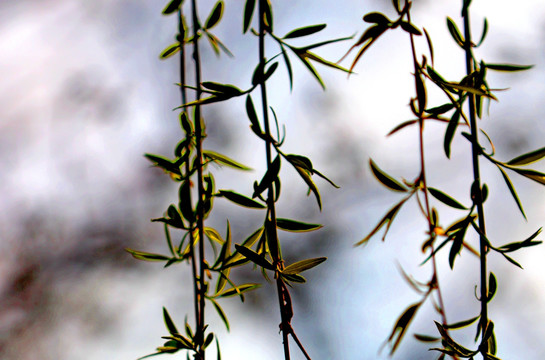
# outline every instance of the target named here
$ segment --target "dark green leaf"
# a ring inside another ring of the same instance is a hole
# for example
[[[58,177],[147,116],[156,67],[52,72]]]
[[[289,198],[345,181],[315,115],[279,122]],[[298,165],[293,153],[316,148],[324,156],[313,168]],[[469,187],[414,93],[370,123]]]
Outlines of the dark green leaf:
[[[204,28],[206,29],[210,29],[214,27],[220,20],[222,16],[224,7],[224,1],[220,0],[215,5],[208,18],[205,23]]]
[[[236,250],[245,257],[249,260],[262,267],[266,269],[273,270],[274,270],[274,268],[273,264],[268,261],[265,257],[258,254],[252,250],[244,246],[236,245],[235,246]]]
[[[254,187],[254,192],[252,198],[259,196],[264,191],[269,188],[278,176],[280,169],[281,165],[280,156],[278,155],[273,161],[268,168],[265,174],[258,185]]]
[[[225,326],[226,326],[227,331],[230,331],[230,327],[228,319],[225,313],[221,307],[216,300],[212,298],[208,298],[212,303],[217,312]]]
[[[317,224],[313,224],[301,222],[289,219],[277,218],[277,227],[282,230],[293,232],[304,232],[313,231],[319,229],[323,227],[323,225]]]
[[[487,302],[490,302],[494,296],[497,290],[497,280],[494,274],[491,272],[489,276],[488,292],[487,297]]]
[[[191,200],[190,181],[186,179],[182,184],[179,189],[179,208],[184,218],[191,223],[195,223],[195,214],[192,205]]]
[[[220,196],[224,197],[233,202],[237,204],[245,207],[259,209],[263,209],[267,207],[264,204],[245,196],[229,190],[220,190],[219,192]]]
[[[408,22],[402,21],[400,24],[401,28],[407,32],[414,35],[418,36],[422,35],[422,33],[415,25]]]
[[[484,22],[483,29],[480,41],[478,42],[477,46],[480,46],[482,44],[486,37],[488,30],[488,22],[486,18],[484,18]]]
[[[179,332],[178,331],[167,310],[164,306],[163,309],[163,315],[165,324],[170,334],[176,334]]]
[[[273,33],[273,17],[272,6],[270,2],[270,0],[261,0],[263,5],[264,19],[264,24],[268,30],[268,32]]]
[[[280,45],[282,51],[282,55],[285,63],[288,74],[290,85],[290,91],[293,87],[293,74],[290,61],[284,46],[282,45]]]
[[[288,275],[295,275],[312,268],[320,264],[326,260],[328,258],[324,257],[319,257],[321,258],[317,258],[302,260],[292,264],[286,267],[282,271],[283,274]]]
[[[256,132],[260,134],[262,133],[255,108],[252,100],[250,95],[249,94],[246,100],[246,109],[249,120],[250,120],[252,129]]]
[[[400,202],[390,209],[388,213],[383,217],[372,231],[362,240],[354,245],[357,246],[364,244],[373,236],[386,224],[386,230],[383,236],[382,240],[384,241],[393,220],[402,206],[408,198],[405,198]]]
[[[394,353],[399,345],[415,314],[422,303],[420,302],[408,307],[398,319],[387,341],[392,344],[392,348],[390,354]]]
[[[534,170],[526,169],[510,168],[519,174],[535,181],[543,185],[545,185],[545,174]]]
[[[381,184],[392,190],[402,192],[407,192],[408,190],[404,186],[381,169],[376,165],[371,158],[369,162],[372,171],[374,175]]]
[[[506,184],[507,184],[508,188],[518,207],[521,213],[526,220],[526,216],[521,202],[517,194],[516,190],[511,181],[507,173],[499,166],[497,166],[497,167],[500,171]]]
[[[252,170],[252,169],[244,165],[233,160],[226,156],[213,151],[208,150],[204,150],[203,152],[203,156],[205,159],[209,159],[217,163],[241,170]]]
[[[443,325],[444,328],[447,329],[452,329],[452,330],[464,328],[472,324],[481,317],[479,316],[481,315],[476,316],[476,317],[461,321],[447,325]]]
[[[165,59],[170,57],[174,55],[178,52],[180,51],[180,43],[177,43],[170,45],[161,52],[159,57],[161,58],[159,59]]]
[[[374,23],[383,25],[387,25],[391,23],[391,20],[383,14],[378,12],[372,12],[363,16],[363,21],[370,23]]]
[[[450,250],[449,255],[449,264],[452,270],[453,268],[456,256],[459,254],[463,246],[465,236],[469,222],[466,221],[464,225],[460,230],[456,231],[453,235],[453,243]]]
[[[460,115],[460,111],[456,110],[450,120],[447,127],[444,139],[444,150],[447,157],[448,158],[450,158],[452,141],[459,123]]]
[[[257,288],[261,285],[253,283],[249,283],[251,284],[245,284],[225,290],[224,292],[217,295],[217,297],[221,297],[224,298],[236,296],[252,290]]]
[[[468,209],[460,203],[459,202],[443,192],[434,188],[430,187],[428,187],[428,192],[438,200],[447,205],[457,209]]]
[[[162,12],[164,15],[168,15],[178,11],[179,8],[183,1],[184,0],[172,0],[164,9]]]
[[[414,334],[414,337],[418,340],[422,342],[436,342],[440,340],[441,338],[436,337],[427,335],[419,334]]]
[[[283,38],[284,39],[288,39],[306,36],[316,33],[322,30],[326,27],[326,24],[317,24],[319,25],[314,25],[298,28],[287,33]]]
[[[243,28],[243,33],[247,32],[249,28],[253,14],[256,2],[256,0],[246,0],[244,11]]]
[[[223,84],[215,82],[207,81],[202,83],[203,87],[204,87],[210,90],[218,92],[227,96],[237,96],[243,94],[243,91],[236,87],[232,85],[228,84]]]
[[[514,166],[518,166],[527,165],[538,161],[545,157],[545,147],[519,156],[507,162],[508,165]]]
[[[301,283],[305,283],[306,281],[306,280],[303,276],[296,274],[287,274],[281,273],[281,277],[288,281],[292,282]]]
[[[450,33],[452,37],[461,48],[464,48],[464,40],[457,26],[453,20],[449,17],[447,17],[447,25]]]
[[[427,99],[426,88],[423,81],[420,71],[418,71],[415,75],[415,85],[417,93],[418,109],[418,113],[421,117],[426,107]]]
[[[125,250],[130,253],[133,257],[139,260],[150,261],[166,261],[170,259],[170,257],[158,254],[143,252],[134,250],[127,248]]]
[[[444,345],[449,347],[454,352],[452,353],[465,358],[468,358],[478,353],[478,351],[472,351],[460,345],[453,340],[448,334],[444,327],[436,321],[434,321],[439,331],[442,336],[444,343]],[[439,350],[441,349],[436,349]]]
[[[143,155],[149,160],[155,164],[153,165],[161,168],[167,172],[173,173],[177,175],[181,175],[180,168],[179,170],[179,166],[176,165],[176,163],[164,157],[156,155],[148,154]]]
[[[522,71],[530,69],[534,66],[532,65],[525,65],[505,64],[485,64],[486,68],[491,70],[509,72]]]
[[[294,165],[294,166],[296,170],[305,182],[309,187],[309,189],[313,192],[315,196],[320,210],[322,209],[322,205],[321,198],[319,191],[312,179],[309,171],[299,166]]]

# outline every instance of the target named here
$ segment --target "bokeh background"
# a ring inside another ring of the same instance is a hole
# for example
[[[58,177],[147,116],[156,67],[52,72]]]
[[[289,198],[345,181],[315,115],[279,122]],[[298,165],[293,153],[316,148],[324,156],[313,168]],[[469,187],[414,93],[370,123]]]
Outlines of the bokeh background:
[[[192,320],[190,278],[187,265],[169,267],[136,261],[122,249],[128,247],[154,252],[167,252],[162,226],[149,222],[176,200],[176,185],[143,158],[145,152],[170,155],[181,134],[174,109],[179,103],[177,60],[159,61],[158,54],[173,41],[176,19],[159,15],[166,1],[122,0],[115,1],[5,0],[0,4],[0,358],[8,360],[53,359],[134,359],[154,351],[165,334],[162,305],[180,325],[187,313]],[[328,261],[307,274],[308,284],[294,287],[294,327],[314,359],[388,359],[388,347],[380,350],[399,314],[419,298],[401,278],[399,267],[425,282],[430,275],[429,265],[420,266],[425,227],[414,204],[404,207],[384,244],[377,235],[364,249],[352,246],[369,232],[398,197],[377,185],[367,167],[369,156],[390,173],[410,179],[417,175],[418,161],[415,128],[386,139],[389,130],[410,116],[407,104],[412,92],[411,64],[407,38],[398,31],[384,36],[361,60],[353,77],[318,66],[327,86],[326,93],[294,58],[295,84],[291,94],[282,63],[270,88],[270,102],[287,131],[285,151],[309,156],[317,168],[342,186],[339,191],[319,182],[325,210],[320,214],[304,185],[290,169],[283,169],[283,199],[279,204],[279,215],[326,225],[320,232],[282,238],[289,261],[312,256],[328,256]],[[489,62],[536,64],[528,73],[488,75],[492,88],[511,88],[499,93],[482,125],[496,143],[498,158],[505,159],[544,146],[545,7],[540,0],[512,1],[475,0],[472,6],[474,34],[478,36],[485,15],[490,23],[488,39],[476,54]],[[525,269],[519,270],[493,254],[489,266],[499,279],[499,291],[490,307],[502,359],[544,359],[545,310],[544,247],[535,247],[514,255]],[[224,359],[278,359],[283,358],[274,289],[266,283],[242,304],[235,298],[223,301],[232,329],[228,334],[213,310],[206,315],[220,339]],[[249,132],[242,99],[205,108],[208,133],[205,148],[222,152],[256,169],[244,175],[227,169],[213,169],[218,187],[248,193],[263,171],[262,144]],[[545,223],[543,186],[512,176],[529,218],[525,223],[498,172],[484,164],[483,176],[491,191],[486,207],[490,237],[498,244],[524,239]],[[389,1],[350,1],[301,0],[288,2],[274,1],[276,31],[281,34],[303,25],[327,23],[329,27],[312,40],[362,34],[362,14],[376,10],[392,15]],[[242,1],[227,1],[224,19],[215,32],[236,56],[218,60],[210,48],[203,44],[204,79],[247,86],[257,59],[257,38],[241,35]],[[427,28],[434,42],[436,67],[447,79],[459,79],[463,73],[463,55],[447,33],[445,16],[460,20],[460,1],[414,0],[413,23]],[[429,184],[469,202],[470,158],[468,143],[461,137],[454,140],[451,161],[442,154],[443,125],[426,127]],[[440,278],[449,319],[457,321],[477,315],[479,306],[473,295],[478,279],[478,261],[464,252],[451,272],[444,253],[440,258]],[[238,208],[218,199],[209,224],[224,232],[227,217],[238,243],[259,226],[262,214]],[[438,356],[408,335],[393,359],[434,359]],[[420,310],[409,330],[434,334],[434,310],[428,305]],[[336,61],[349,49],[350,41],[318,50],[319,54]],[[237,272],[239,281],[263,281],[257,272]],[[461,214],[441,210],[442,224],[448,224]],[[202,18],[212,9],[213,1],[200,1]],[[461,341],[471,341],[471,331],[455,335]],[[293,359],[303,358],[293,349]],[[169,358],[186,358],[183,353]]]

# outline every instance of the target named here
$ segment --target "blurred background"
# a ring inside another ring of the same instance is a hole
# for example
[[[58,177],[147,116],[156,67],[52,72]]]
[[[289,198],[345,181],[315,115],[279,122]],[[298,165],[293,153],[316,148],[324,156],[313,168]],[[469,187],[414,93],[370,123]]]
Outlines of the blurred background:
[[[8,360],[51,359],[134,359],[153,352],[165,334],[161,306],[166,306],[177,324],[187,315],[192,320],[189,267],[184,264],[163,269],[161,264],[138,262],[123,250],[127,247],[166,254],[163,227],[148,220],[160,216],[177,197],[176,184],[142,157],[143,153],[170,155],[182,135],[174,109],[180,102],[177,58],[160,61],[157,54],[174,41],[176,18],[160,16],[166,1],[123,0],[107,1],[18,0],[0,2],[0,294],[0,358]],[[384,244],[377,235],[365,248],[353,248],[400,197],[379,186],[367,169],[369,156],[390,174],[412,180],[418,173],[417,132],[412,127],[386,139],[388,131],[411,116],[407,104],[413,94],[412,65],[406,35],[392,31],[381,38],[364,56],[351,76],[316,65],[328,87],[326,92],[294,58],[295,83],[291,94],[285,69],[281,63],[269,88],[270,102],[287,131],[285,152],[310,156],[316,168],[342,186],[338,191],[317,179],[325,205],[322,214],[293,170],[283,167],[283,194],[279,204],[279,216],[324,224],[320,231],[296,236],[281,234],[287,262],[314,256],[328,256],[328,261],[305,275],[309,283],[293,288],[294,328],[314,359],[386,359],[390,349],[380,350],[402,310],[420,299],[402,279],[399,268],[426,282],[431,271],[420,250],[426,226],[413,203],[402,208]],[[536,64],[531,71],[513,74],[489,73],[491,88],[511,88],[499,93],[482,125],[496,144],[497,158],[505,160],[544,146],[545,6],[538,0],[520,2],[479,0],[472,5],[474,37],[479,37],[485,15],[490,25],[488,38],[476,54],[487,62]],[[545,310],[544,247],[540,246],[515,254],[524,271],[491,254],[490,267],[499,280],[499,289],[489,311],[495,325],[500,357],[504,359],[544,359]],[[219,336],[224,359],[283,359],[275,288],[265,283],[262,288],[248,295],[244,304],[234,298],[222,302],[232,325],[229,334],[213,310],[206,314],[212,328]],[[251,174],[212,168],[218,188],[248,193],[264,170],[262,145],[248,129],[243,98],[205,108],[208,136],[205,147],[225,154],[256,169]],[[273,1],[276,33],[282,34],[304,25],[327,23],[327,28],[304,43],[362,33],[365,27],[360,17],[369,11],[382,11],[393,17],[390,1],[350,1],[301,0],[289,2]],[[491,192],[486,205],[489,236],[497,245],[524,239],[545,223],[545,189],[538,183],[512,176],[529,218],[525,223],[498,172],[484,163],[483,177]],[[251,35],[241,36],[243,1],[227,1],[223,21],[214,31],[236,57],[217,59],[210,47],[203,43],[203,80],[225,82],[246,88],[257,59],[257,39]],[[414,0],[413,23],[427,28],[435,47],[435,66],[448,80],[460,79],[464,71],[463,54],[447,33],[446,15],[459,22],[461,1]],[[426,129],[429,184],[469,203],[470,155],[467,140],[455,138],[450,161],[441,149],[444,126],[429,125]],[[450,271],[446,252],[439,256],[439,273],[449,319],[454,322],[475,316],[480,308],[473,295],[478,279],[478,261],[464,252]],[[227,217],[232,225],[233,241],[239,243],[261,224],[263,214],[238,207],[217,199],[209,224],[224,234]],[[413,332],[436,334],[432,320],[438,318],[429,304],[420,309],[394,359],[436,359],[437,355],[411,337]],[[337,62],[353,43],[348,40],[316,51],[326,58]],[[264,281],[257,271],[236,272],[238,281]],[[462,215],[441,207],[441,223],[447,225]],[[199,1],[203,20],[215,2]],[[471,345],[472,330],[454,336]],[[444,98],[430,92],[430,103],[443,104]],[[418,42],[419,51],[427,52],[425,41]],[[292,359],[303,359],[294,347]],[[183,353],[163,358],[186,358]],[[279,51],[271,45],[269,57]]]

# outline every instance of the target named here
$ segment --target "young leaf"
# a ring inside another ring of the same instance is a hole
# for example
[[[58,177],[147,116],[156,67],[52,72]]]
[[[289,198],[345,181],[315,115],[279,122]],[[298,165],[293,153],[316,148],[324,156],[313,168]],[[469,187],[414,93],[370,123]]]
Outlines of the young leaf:
[[[407,192],[408,190],[404,186],[381,169],[376,165],[372,159],[369,160],[371,169],[374,175],[378,181],[388,188],[395,191],[402,192]]]
[[[191,223],[195,223],[195,214],[193,210],[191,201],[190,182],[189,180],[185,180],[182,184],[179,189],[179,208],[184,218]]]
[[[497,280],[494,274],[491,272],[489,276],[488,292],[487,297],[487,302],[490,302],[494,296],[497,290]]]
[[[484,41],[486,37],[488,30],[488,22],[486,18],[484,18],[484,22],[483,29],[480,41],[478,42],[477,47],[481,45]]]
[[[414,35],[418,36],[422,35],[422,33],[415,25],[408,22],[402,21],[400,24],[401,28],[407,32]]]
[[[438,200],[447,205],[457,209],[463,209],[461,210],[468,209],[460,203],[459,202],[448,195],[434,188],[430,187],[428,187],[429,193],[433,196]]]
[[[247,32],[249,28],[253,14],[256,2],[256,0],[246,0],[245,6],[244,8],[243,29],[243,33]]]
[[[164,171],[172,173],[177,175],[181,175],[180,168],[179,170],[179,166],[176,165],[176,163],[164,157],[156,155],[148,154],[143,155],[149,160],[153,162],[155,167],[156,166],[162,168]]]
[[[452,330],[464,328],[472,324],[481,317],[479,316],[481,315],[476,316],[476,317],[461,321],[451,324],[442,326],[446,329],[454,329]]]
[[[277,227],[282,230],[286,231],[295,232],[304,232],[313,231],[319,229],[323,227],[323,225],[306,223],[288,219],[277,218]]]
[[[414,337],[418,340],[422,342],[436,342],[440,340],[441,338],[436,337],[427,335],[419,334],[414,334]]]
[[[303,179],[305,182],[309,187],[309,188],[314,194],[316,198],[320,210],[321,212],[322,206],[321,197],[318,189],[312,179],[309,171],[299,166],[295,165],[294,166],[296,170]]]
[[[230,190],[220,190],[219,195],[241,206],[257,209],[263,209],[267,207],[264,204],[245,196]]]
[[[224,1],[220,0],[215,5],[209,16],[206,21],[204,27],[204,29],[210,29],[217,25],[221,18],[223,13],[224,5]]]
[[[238,96],[243,94],[243,91],[236,87],[236,86],[228,84],[224,84],[210,81],[206,81],[202,83],[202,86],[206,88],[207,89],[221,93],[221,95],[230,96],[228,97]]]
[[[526,169],[510,168],[519,174],[535,181],[543,185],[545,185],[545,174],[534,170]]]
[[[261,180],[258,185],[254,186],[254,192],[252,198],[259,196],[264,191],[273,183],[278,176],[280,169],[281,165],[280,156],[278,155],[272,162]]]
[[[469,223],[466,219],[466,222],[462,225],[464,225],[461,229],[455,232],[453,238],[453,243],[450,250],[449,255],[449,264],[452,270],[453,268],[456,256],[459,254],[463,246],[465,236]]]
[[[203,153],[203,158],[208,159],[220,164],[228,166],[236,169],[243,170],[247,171],[252,169],[244,165],[233,160],[226,156],[213,151],[208,150],[204,150]]]
[[[312,268],[320,264],[326,260],[328,258],[324,257],[319,257],[321,258],[317,258],[302,260],[292,264],[286,267],[282,271],[283,274],[288,275],[295,275]]]
[[[228,298],[226,297],[231,297],[239,295],[240,296],[244,293],[250,291],[259,287],[261,285],[253,283],[248,283],[250,284],[245,284],[225,290],[223,293],[216,295],[217,297]]]
[[[527,165],[538,161],[545,157],[545,147],[519,156],[507,162],[508,165],[514,166],[518,166]]]
[[[283,38],[284,39],[289,39],[306,36],[316,33],[322,30],[326,27],[326,24],[317,24],[319,25],[314,25],[298,28],[287,33]]]

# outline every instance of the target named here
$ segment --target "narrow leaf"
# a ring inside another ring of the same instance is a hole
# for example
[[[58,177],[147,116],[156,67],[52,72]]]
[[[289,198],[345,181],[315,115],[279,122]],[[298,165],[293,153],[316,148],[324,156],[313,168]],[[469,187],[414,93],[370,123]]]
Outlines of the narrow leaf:
[[[180,48],[180,43],[176,43],[170,45],[161,52],[159,56],[161,60],[162,59],[165,59],[170,57],[174,55],[178,52],[180,51],[181,47]]]
[[[394,353],[399,345],[402,339],[421,303],[419,302],[408,307],[398,319],[387,341],[392,344],[392,348],[390,354]]]
[[[460,111],[456,110],[450,120],[446,129],[444,140],[444,150],[447,157],[448,158],[450,158],[452,141],[459,123],[460,115]],[[451,104],[446,104],[449,105],[453,105]]]
[[[328,258],[324,257],[319,257],[321,258],[316,258],[303,260],[299,261],[288,266],[282,270],[282,274],[293,275],[298,274],[302,272],[310,269],[320,264],[326,260]]]
[[[319,25],[314,25],[303,27],[298,28],[287,33],[283,38],[284,39],[288,39],[306,36],[316,33],[322,30],[326,27],[326,24],[317,24]]]
[[[224,2],[220,0],[215,5],[209,16],[206,21],[204,27],[206,29],[210,29],[217,25],[221,18],[223,13],[224,6]]]
[[[164,306],[163,308],[163,315],[166,327],[171,335],[179,333],[167,310]]]
[[[545,157],[545,147],[534,151],[518,156],[507,162],[508,165],[515,166],[527,165],[538,161]]]
[[[256,0],[246,0],[246,1],[244,9],[243,30],[243,34],[247,32],[249,28],[253,14],[256,2]]]
[[[447,25],[450,33],[452,37],[461,48],[464,48],[464,40],[457,26],[453,20],[449,17],[447,17]]]
[[[158,254],[139,251],[134,250],[127,248],[125,250],[130,253],[133,257],[139,260],[149,261],[153,262],[154,261],[166,261],[170,259],[170,257]]]
[[[405,198],[400,202],[390,209],[388,213],[383,217],[372,231],[362,240],[354,245],[357,246],[364,244],[373,236],[386,224],[386,230],[383,236],[382,240],[384,241],[390,226],[393,220],[402,206],[408,198]]]
[[[517,194],[516,190],[509,177],[507,173],[499,166],[497,166],[497,167],[501,173],[506,184],[521,213],[526,220],[526,216],[521,202]]]
[[[220,196],[224,197],[229,200],[241,206],[257,209],[263,209],[267,207],[264,204],[245,196],[230,190],[220,190],[219,192]]]
[[[457,209],[463,209],[461,210],[468,209],[450,196],[441,191],[431,187],[428,187],[428,192],[438,200],[447,205]]]
[[[179,8],[183,0],[173,0],[163,9],[162,13],[165,15],[168,15],[178,11]]]
[[[241,246],[237,244],[236,243],[235,247],[238,252],[244,256],[249,260],[262,267],[266,269],[273,270],[274,270],[274,268],[273,264],[268,261],[265,257],[258,254],[252,250],[244,246]]]
[[[226,156],[213,151],[208,150],[204,150],[203,155],[205,159],[209,159],[216,162],[217,163],[231,167],[236,169],[243,170],[247,171],[252,169],[244,165],[233,160]]]
[[[295,232],[306,232],[313,231],[319,229],[323,227],[323,225],[317,224],[313,224],[301,222],[294,220],[289,219],[277,218],[277,227],[282,230],[286,231]]]
[[[369,161],[371,169],[374,175],[378,181],[388,188],[395,191],[402,192],[407,192],[408,190],[400,183],[385,172],[378,167],[371,158]]]
[[[522,71],[527,70],[533,68],[534,65],[525,65],[505,64],[485,64],[485,67],[488,69],[497,71],[510,72]]]

